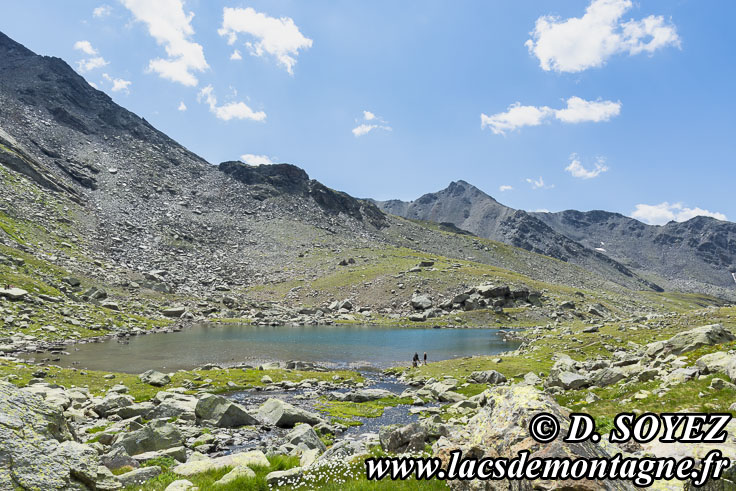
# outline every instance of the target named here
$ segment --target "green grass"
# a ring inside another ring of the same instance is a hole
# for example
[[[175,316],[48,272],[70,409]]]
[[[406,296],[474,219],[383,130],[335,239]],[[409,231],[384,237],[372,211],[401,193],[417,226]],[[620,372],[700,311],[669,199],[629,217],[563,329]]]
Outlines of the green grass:
[[[202,491],[213,489],[229,491],[265,491],[270,490],[265,478],[270,472],[288,469],[299,465],[298,457],[280,456],[273,456],[268,459],[270,463],[270,467],[253,467],[256,476],[250,479],[244,478],[237,479],[224,486],[214,486],[214,483],[230,471],[230,467],[215,470],[191,476],[186,478]],[[124,488],[125,491],[158,491],[163,490],[174,481],[185,478],[172,473],[167,466],[159,476],[141,485],[134,485]]]
[[[410,405],[413,400],[409,398],[391,397],[387,397],[372,401],[361,403],[342,401],[323,400],[318,403],[316,407],[319,411],[328,414],[342,423],[346,421],[352,422],[352,425],[361,424],[353,418],[376,418],[382,416],[385,408],[400,405]]]
[[[288,381],[297,382],[308,379],[332,382],[332,377],[338,375],[342,381],[351,380],[357,383],[364,380],[357,372],[343,371],[313,372],[278,369],[261,371],[254,369],[195,370],[179,371],[174,374],[171,383],[162,389],[142,383],[135,374],[109,372],[52,367],[48,367],[46,381],[66,387],[87,387],[93,395],[102,395],[114,385],[123,384],[129,388],[129,393],[139,402],[151,399],[158,392],[167,388],[184,386],[187,380],[193,387],[186,392],[194,393],[200,388],[207,388],[210,392],[217,393],[229,392],[255,386],[262,386],[261,378],[268,374],[274,382]],[[38,366],[2,361],[0,365],[0,378],[13,375],[11,382],[19,386],[25,386],[32,377],[32,372],[37,370]],[[111,373],[116,376],[112,380],[103,377]],[[234,382],[235,386],[228,385],[228,382]]]

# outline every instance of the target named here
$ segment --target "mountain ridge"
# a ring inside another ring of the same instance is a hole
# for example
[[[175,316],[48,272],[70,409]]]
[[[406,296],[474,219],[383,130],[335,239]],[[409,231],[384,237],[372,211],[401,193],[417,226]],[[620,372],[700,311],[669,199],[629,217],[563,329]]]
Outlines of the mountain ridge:
[[[578,264],[590,269],[590,255],[604,256],[626,269],[642,275],[656,284],[664,283],[685,291],[717,292],[733,296],[733,277],[731,273],[736,272],[736,224],[707,217],[696,217],[686,222],[671,222],[662,226],[652,226],[620,214],[601,210],[582,212],[574,210],[553,213],[516,210],[506,206],[467,181],[459,180],[450,183],[447,188],[433,193],[428,193],[410,202],[398,200],[374,201],[385,212],[412,219],[447,222],[482,237],[489,238]]]

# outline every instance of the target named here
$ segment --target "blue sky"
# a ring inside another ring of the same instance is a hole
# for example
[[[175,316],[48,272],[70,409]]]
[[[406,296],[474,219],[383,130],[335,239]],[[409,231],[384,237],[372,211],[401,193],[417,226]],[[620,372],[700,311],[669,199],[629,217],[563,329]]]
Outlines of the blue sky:
[[[358,197],[414,199],[460,178],[471,182],[507,205],[528,210],[607,209],[658,224],[707,212],[721,218],[735,219],[736,83],[736,34],[732,28],[736,3],[705,0],[577,0],[499,2],[475,1],[302,1],[102,0],[66,2],[1,0],[0,30],[36,52],[61,57],[100,89],[212,163],[241,158],[253,162],[289,162],[304,168],[314,179]]]

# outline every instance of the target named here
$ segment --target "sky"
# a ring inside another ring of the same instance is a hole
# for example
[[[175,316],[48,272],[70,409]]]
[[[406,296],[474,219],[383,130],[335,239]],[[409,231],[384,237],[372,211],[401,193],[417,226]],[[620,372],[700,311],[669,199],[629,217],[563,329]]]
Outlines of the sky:
[[[213,164],[238,159],[254,165],[287,162],[303,167],[312,178],[357,197],[412,200],[461,179],[472,183],[506,205],[527,210],[604,209],[656,224],[703,215],[736,220],[736,141],[736,31],[732,27],[736,2],[708,0],[642,0],[396,1],[82,0],[65,2],[0,0],[0,30],[39,54],[61,57],[91,84]]]

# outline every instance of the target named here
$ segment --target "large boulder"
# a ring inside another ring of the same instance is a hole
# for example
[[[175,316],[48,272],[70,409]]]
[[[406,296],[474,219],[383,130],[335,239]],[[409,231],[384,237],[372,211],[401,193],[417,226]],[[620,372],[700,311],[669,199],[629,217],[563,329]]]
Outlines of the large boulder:
[[[472,372],[469,378],[473,382],[482,384],[486,384],[495,385],[505,383],[507,380],[505,376],[499,372],[494,370],[487,370],[485,371],[478,371]]]
[[[381,446],[386,452],[396,452],[400,453],[413,452],[419,452],[423,450],[428,435],[424,427],[418,423],[414,422],[404,426],[394,425],[382,427],[379,432],[379,438]]]
[[[258,467],[269,467],[270,464],[264,453],[258,450],[232,454],[214,458],[210,458],[195,452],[186,463],[178,465],[171,470],[177,475],[187,477],[201,473],[228,467],[246,466],[251,468]]]
[[[176,392],[159,391],[154,398],[156,405],[151,408],[146,414],[146,419],[171,418],[175,418],[187,421],[193,421],[196,419],[195,414],[195,409],[199,400],[195,396],[175,393]]]
[[[99,474],[99,460],[97,452],[90,446],[76,442],[60,408],[47,404],[38,396],[7,383],[0,381],[0,489],[34,489],[51,490],[97,488],[103,479]],[[115,489],[121,486],[113,479],[107,482],[107,489]]]
[[[677,334],[668,340],[651,343],[647,345],[646,355],[652,358],[659,356],[665,356],[671,354],[678,355],[698,349],[702,347],[721,344],[736,340],[736,336],[719,324],[714,324],[700,327],[681,332]]]
[[[94,399],[92,408],[98,415],[103,416],[116,412],[122,408],[132,406],[134,403],[134,398],[128,395],[115,393],[106,395],[103,399]]]
[[[287,428],[293,427],[298,423],[306,423],[312,425],[318,424],[324,420],[316,414],[309,412],[278,399],[270,398],[259,408],[257,415],[258,420],[269,425]]]
[[[722,351],[720,352],[710,353],[701,357],[696,361],[696,365],[704,374],[717,373],[726,373],[729,366],[736,364],[736,355],[731,355]]]
[[[183,437],[179,430],[173,425],[163,420],[154,420],[138,430],[118,434],[113,442],[113,446],[120,446],[124,448],[128,454],[132,456],[146,452],[162,450],[183,445]]]
[[[497,298],[510,296],[510,288],[507,286],[500,286],[489,284],[477,286],[475,291],[482,296],[486,298]]]
[[[139,375],[139,379],[144,383],[157,387],[162,387],[170,383],[171,380],[169,376],[160,372],[153,370],[149,370]]]
[[[244,407],[229,400],[224,397],[212,394],[204,394],[196,404],[195,413],[197,418],[201,424],[211,425],[216,427],[229,428],[254,425],[258,424],[258,421],[246,411]]]
[[[484,405],[465,427],[458,427],[447,437],[443,436],[433,446],[434,455],[440,458],[446,467],[449,463],[450,453],[455,450],[463,451],[463,457],[486,458],[516,458],[519,451],[528,450],[531,454],[528,459],[539,458],[608,458],[612,457],[600,445],[589,440],[582,443],[566,443],[561,440],[570,428],[569,414],[550,396],[529,385],[518,384],[510,386],[497,386],[485,391],[479,399]],[[634,488],[626,482],[609,480],[591,481],[586,480],[545,482],[540,480],[534,481],[472,481],[455,480],[447,482],[450,488],[464,490],[488,490],[507,489],[530,490],[626,490]],[[541,413],[548,413],[560,421],[561,433],[555,440],[544,444],[537,442],[529,436],[529,423],[534,416]]]
[[[319,437],[311,426],[307,424],[298,425],[285,436],[285,440],[302,451],[312,450],[317,449],[320,453],[326,451],[326,446],[319,438]]]
[[[0,296],[8,298],[9,300],[16,301],[25,299],[28,292],[22,289],[18,288],[12,288],[8,289],[0,289]]]
[[[394,396],[396,394],[384,389],[374,389],[360,389],[355,391],[342,393],[334,392],[328,396],[332,399],[342,401],[347,401],[359,403],[367,402]]]
[[[118,475],[118,479],[122,485],[126,487],[141,484],[158,476],[162,471],[161,467],[157,466],[149,466],[147,467],[143,467]]]
[[[431,299],[428,295],[422,294],[414,294],[411,299],[411,306],[416,310],[426,310],[432,307],[433,303]]]
[[[623,372],[617,368],[604,368],[592,373],[589,378],[591,385],[602,387],[612,385],[626,378]]]
[[[559,387],[566,390],[576,390],[590,385],[590,381],[584,376],[578,373],[569,371],[561,371],[553,369],[545,381],[545,387]]]

